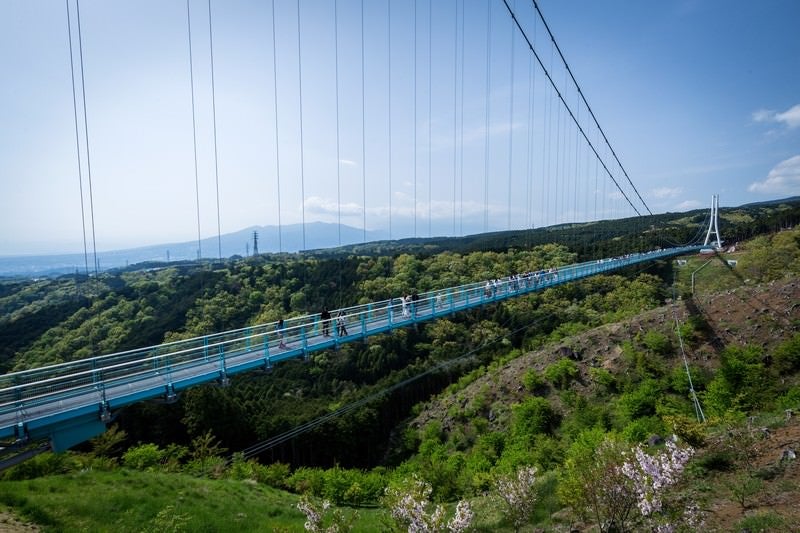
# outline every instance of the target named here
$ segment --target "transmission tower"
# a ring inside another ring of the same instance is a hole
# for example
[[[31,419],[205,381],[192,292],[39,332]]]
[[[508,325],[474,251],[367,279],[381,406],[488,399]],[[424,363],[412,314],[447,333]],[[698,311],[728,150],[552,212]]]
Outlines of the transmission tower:
[[[258,233],[255,229],[253,232],[253,254],[254,256],[259,254],[258,247]]]

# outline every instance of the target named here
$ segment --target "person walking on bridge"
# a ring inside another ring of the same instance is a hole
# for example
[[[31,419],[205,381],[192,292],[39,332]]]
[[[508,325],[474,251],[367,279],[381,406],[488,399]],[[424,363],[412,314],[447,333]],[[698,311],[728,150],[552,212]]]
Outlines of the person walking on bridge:
[[[322,326],[323,336],[326,337],[330,336],[330,327],[331,315],[326,306],[322,310],[320,317],[322,321]]]
[[[279,340],[279,348],[284,349],[287,347],[285,343],[285,323],[283,318],[280,318],[276,325],[276,329]]]

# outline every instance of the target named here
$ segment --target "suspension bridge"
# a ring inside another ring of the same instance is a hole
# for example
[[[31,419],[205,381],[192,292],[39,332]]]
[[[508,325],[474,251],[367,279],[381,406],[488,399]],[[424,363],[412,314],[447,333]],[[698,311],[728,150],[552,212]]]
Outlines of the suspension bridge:
[[[332,311],[327,319],[319,314],[291,318],[280,324],[275,322],[134,350],[7,374],[0,377],[0,439],[34,440],[49,439],[54,450],[65,450],[102,432],[116,410],[133,403],[154,398],[173,400],[181,390],[201,383],[216,382],[226,384],[231,375],[257,369],[270,369],[274,364],[294,358],[307,358],[310,353],[432,320],[596,275],[643,263],[698,251],[704,245],[692,245],[629,255],[516,275],[500,280],[490,280],[424,293],[412,299],[400,297]]]
[[[417,219],[425,220],[432,236],[433,207],[446,202],[452,214],[452,234],[464,233],[464,212],[481,203],[463,198],[482,192],[483,232],[498,228],[488,221],[501,205],[507,215],[506,229],[541,227],[550,224],[594,221],[633,215],[649,230],[646,215],[653,215],[614,151],[536,3],[487,0],[475,20],[485,20],[484,33],[475,38],[484,45],[479,68],[474,66],[466,36],[476,31],[464,19],[474,7],[461,0],[453,0],[450,20],[428,0],[428,16],[419,20],[417,0],[413,0],[413,15],[393,19],[392,3],[385,10],[387,70],[385,132],[372,141],[385,144],[386,167],[367,176],[368,127],[383,110],[367,107],[365,14],[370,15],[363,1],[346,4],[360,12],[361,46],[353,62],[361,66],[360,120],[361,164],[361,203],[355,207],[343,197],[342,136],[339,65],[348,60],[339,56],[339,1],[333,7],[335,80],[335,132],[330,136],[335,148],[335,166],[329,169],[336,182],[335,214],[341,228],[343,210],[361,217],[366,236],[368,207],[367,184],[379,186],[389,206],[377,205],[372,211],[385,213],[390,238],[398,236],[398,215],[405,210],[413,214],[413,236],[418,236]],[[675,243],[665,236],[658,248],[534,272],[522,272],[500,280],[484,280],[416,295],[413,299],[396,298],[333,310],[330,315],[314,314],[133,350],[6,374],[0,377],[0,438],[20,444],[41,441],[55,451],[65,450],[102,433],[121,407],[157,397],[172,402],[182,390],[203,383],[227,383],[231,375],[258,369],[269,369],[275,364],[378,335],[618,269],[696,252],[710,244],[720,247],[716,196],[704,243]],[[80,7],[79,0],[66,0],[74,119],[86,274],[98,274],[97,248]],[[307,202],[304,166],[310,157],[304,152],[303,81],[301,34],[303,15],[298,0],[296,14],[297,131],[299,151],[287,154],[279,141],[287,135],[278,111],[288,106],[280,101],[276,12],[272,3],[272,61],[276,216],[281,227],[281,191],[288,181],[298,182],[305,249],[305,206]],[[198,128],[196,112],[191,0],[186,1],[186,15],[192,112],[193,158],[197,231],[197,258],[201,256],[201,209],[198,173]],[[211,0],[207,10],[218,255],[222,257]],[[434,67],[434,28],[440,18],[448,22],[452,53],[446,84]],[[412,134],[406,141],[414,165],[403,167],[393,155],[401,143],[391,119],[411,111]],[[413,35],[413,68],[400,75],[391,63],[402,43],[393,42],[393,32],[405,26],[406,35]],[[446,136],[452,143],[447,151],[448,169],[434,171],[434,129],[450,123]],[[475,101],[483,102],[482,161],[478,165],[469,132]],[[507,113],[501,120],[492,105],[500,63],[504,66]],[[413,72],[413,97],[398,105],[392,92],[396,79]],[[413,200],[406,206],[393,205],[399,175],[413,183]],[[432,91],[445,84],[451,100],[435,107],[450,110],[446,121],[434,115]],[[417,23],[427,29],[427,77],[418,82],[418,43],[425,43]],[[427,117],[418,121],[418,92],[427,82]],[[289,175],[280,162],[297,155],[297,173]],[[505,207],[489,192],[501,184],[506,190]],[[500,142],[494,131],[498,121],[508,136]],[[428,171],[418,172],[418,155],[425,159]],[[498,45],[499,28],[509,40]],[[471,83],[476,73],[483,75],[482,84]],[[434,186],[447,192],[435,198]],[[468,91],[480,85],[477,98]],[[417,140],[420,128],[427,143]]]

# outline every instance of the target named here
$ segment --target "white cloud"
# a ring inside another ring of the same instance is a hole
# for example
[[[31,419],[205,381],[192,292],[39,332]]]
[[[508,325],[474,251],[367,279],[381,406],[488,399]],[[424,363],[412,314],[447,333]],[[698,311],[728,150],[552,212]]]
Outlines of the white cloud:
[[[786,111],[775,115],[775,119],[779,122],[785,123],[789,128],[794,128],[800,126],[800,104],[794,106]]]
[[[800,155],[796,155],[777,164],[768,174],[765,180],[752,183],[748,188],[748,191],[757,193],[768,194],[800,194]]]
[[[340,211],[340,207],[334,200],[315,196],[312,196],[305,199],[305,207],[309,214],[330,215],[338,215]],[[343,203],[341,206],[341,214],[346,216],[349,215],[358,215],[362,214],[362,205],[355,203]]]
[[[696,209],[704,205],[700,201],[694,200],[687,200],[680,203],[675,206],[675,210],[680,211],[684,211]]]
[[[752,113],[751,117],[754,122],[767,122],[772,120],[775,115],[775,111],[771,110],[764,109],[760,109]]]
[[[676,198],[684,190],[680,187],[660,187],[652,190],[652,196],[658,199],[667,199]]]
[[[778,112],[771,110],[764,109],[758,110],[752,113],[752,119],[756,122],[772,122],[781,123],[791,129],[795,128],[800,126],[800,103],[782,112]]]

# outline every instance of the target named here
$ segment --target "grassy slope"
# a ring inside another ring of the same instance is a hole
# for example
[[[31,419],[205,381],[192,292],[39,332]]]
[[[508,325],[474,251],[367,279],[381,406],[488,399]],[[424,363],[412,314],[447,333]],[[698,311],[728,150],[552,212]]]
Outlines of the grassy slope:
[[[139,472],[122,469],[114,472],[87,471],[75,474],[52,476],[31,480],[0,483],[0,501],[8,505],[18,514],[43,526],[44,531],[90,531],[137,532],[145,530],[163,531],[165,524],[156,518],[159,512],[171,505],[174,509],[174,515],[186,517],[185,531],[265,531],[280,530],[299,531],[303,529],[304,515],[295,508],[298,497],[253,483],[229,480],[214,480],[200,479],[185,475],[156,472]]]

